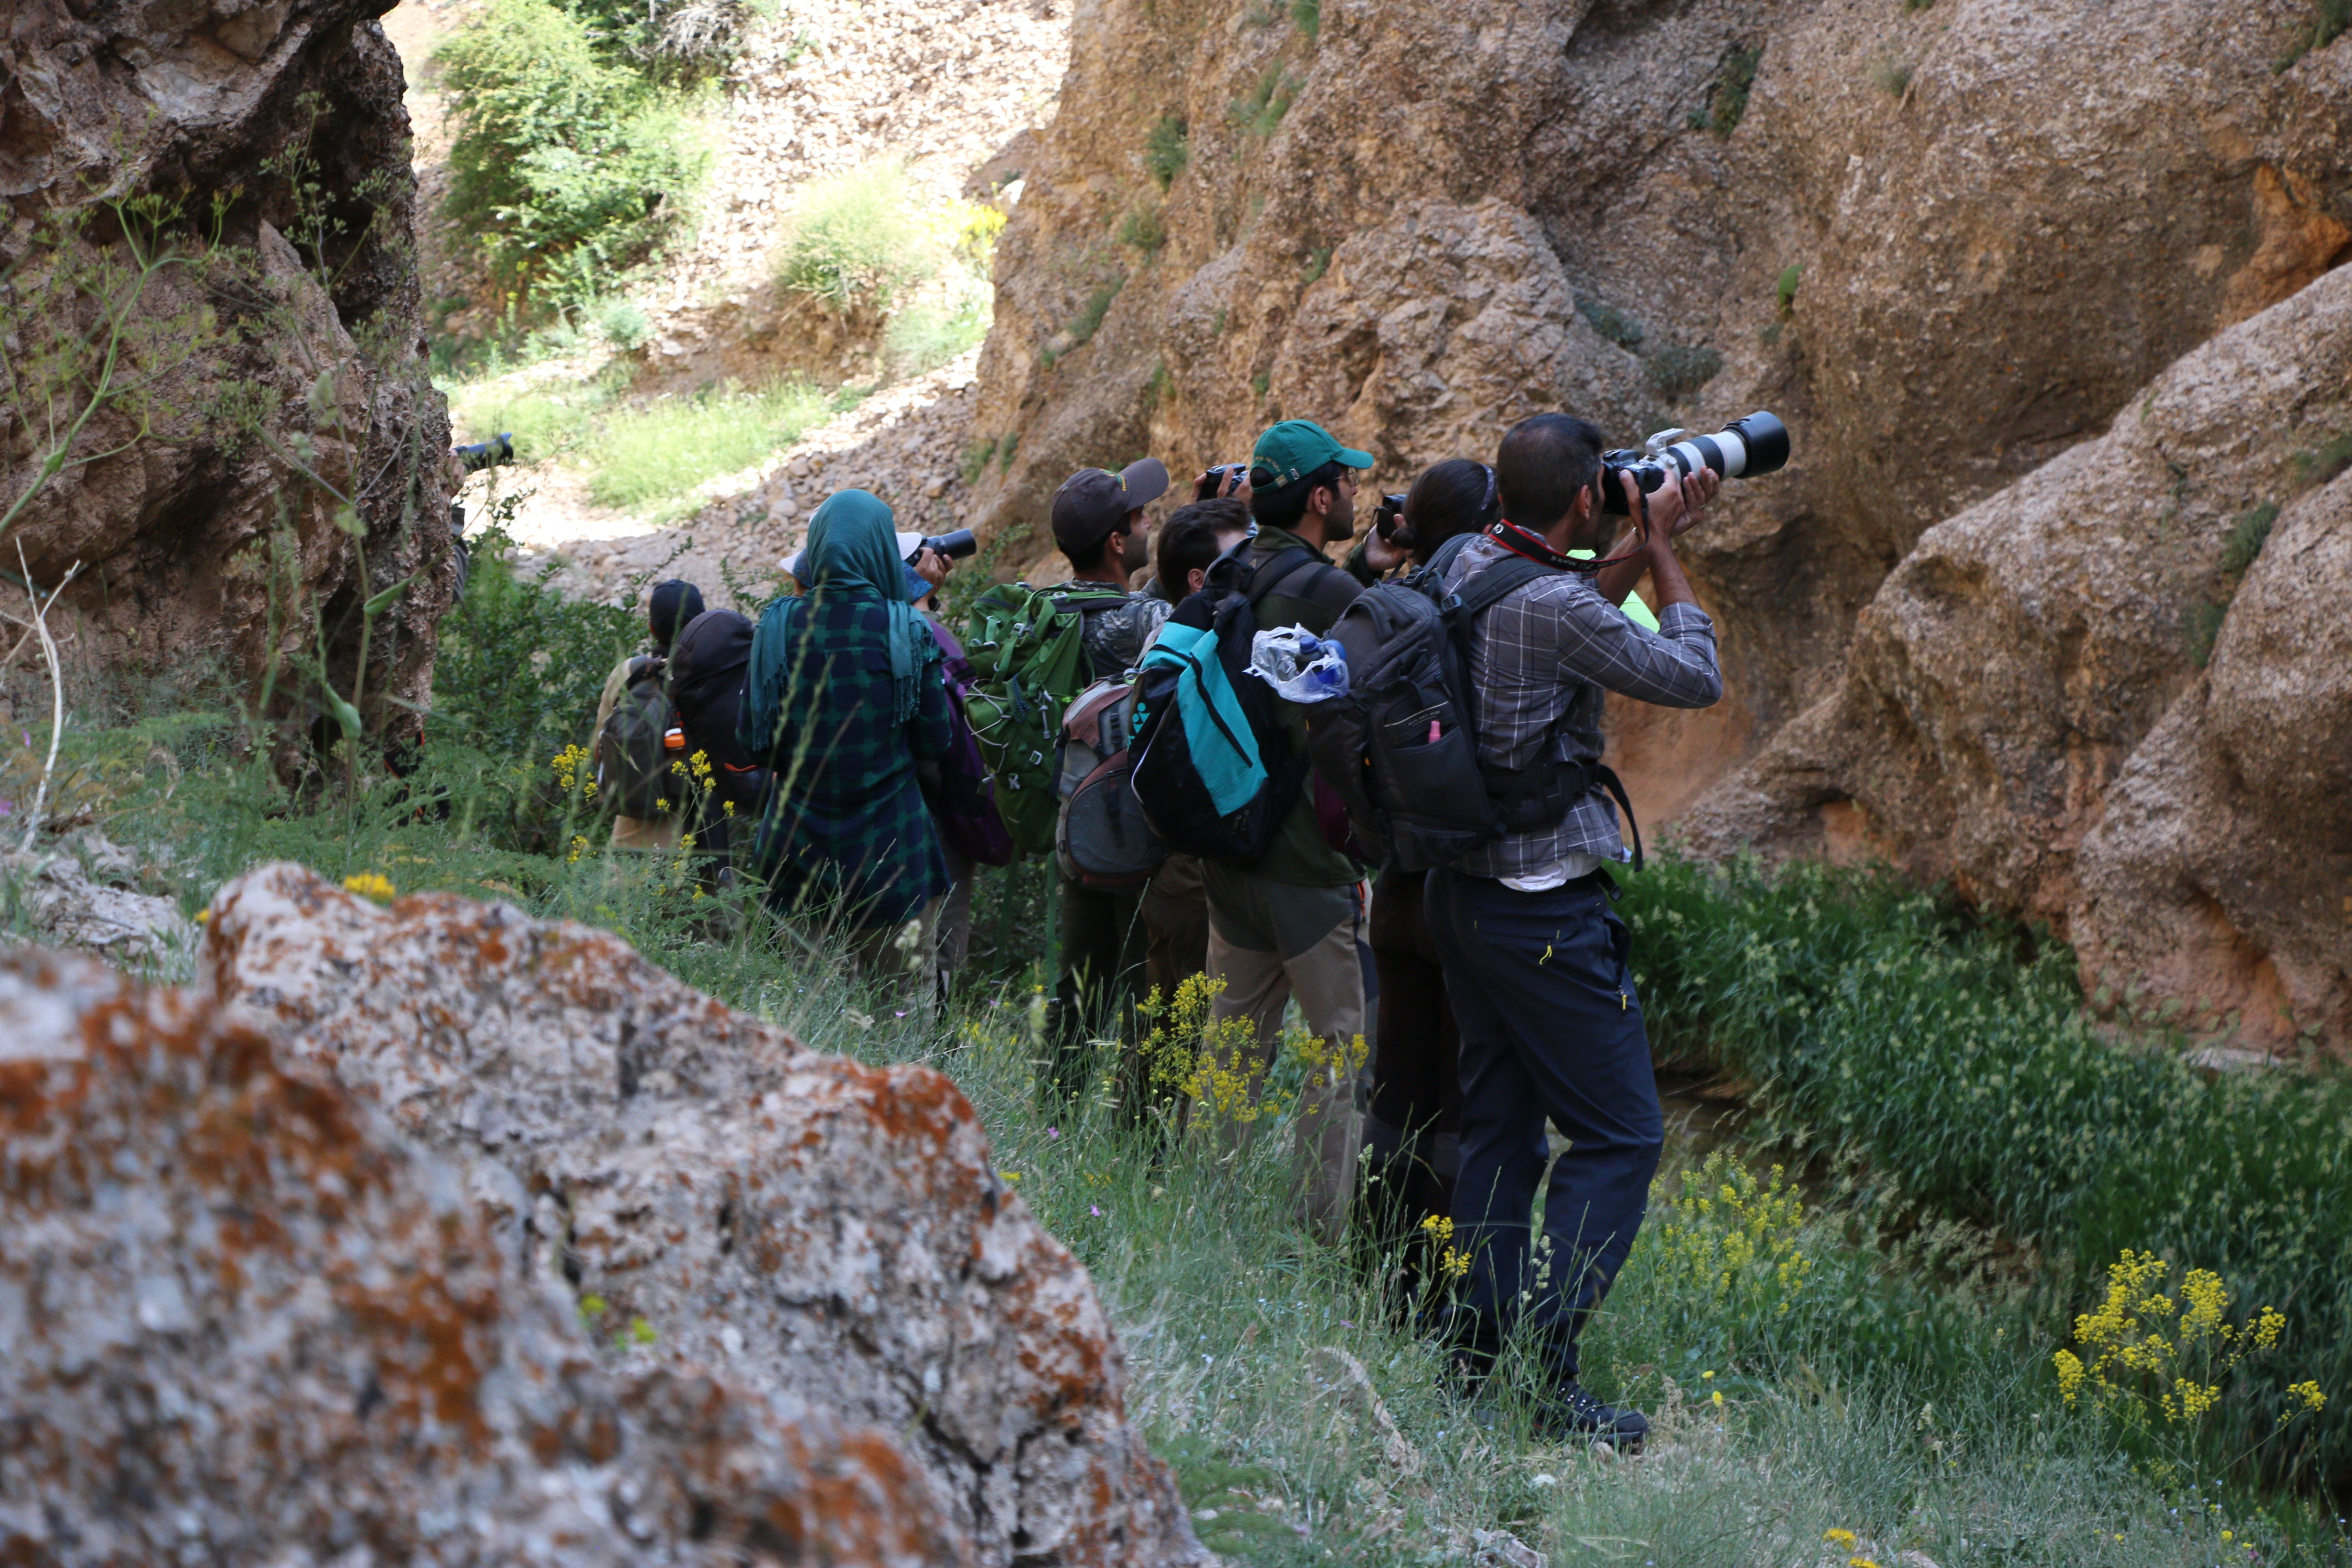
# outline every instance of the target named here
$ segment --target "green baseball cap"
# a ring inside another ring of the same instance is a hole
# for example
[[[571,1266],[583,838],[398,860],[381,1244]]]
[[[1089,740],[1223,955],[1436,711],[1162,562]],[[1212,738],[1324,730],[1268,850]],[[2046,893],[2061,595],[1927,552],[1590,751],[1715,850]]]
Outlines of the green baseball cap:
[[[1370,453],[1345,447],[1319,425],[1307,420],[1286,420],[1271,426],[1259,437],[1253,452],[1253,468],[1271,470],[1275,477],[1266,489],[1287,485],[1329,462],[1337,462],[1349,468],[1370,469],[1376,461]]]

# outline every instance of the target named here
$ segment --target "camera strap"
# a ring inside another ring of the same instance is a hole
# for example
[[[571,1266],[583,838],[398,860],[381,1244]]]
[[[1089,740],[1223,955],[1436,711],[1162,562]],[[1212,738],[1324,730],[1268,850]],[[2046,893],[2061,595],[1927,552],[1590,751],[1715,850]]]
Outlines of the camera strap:
[[[1554,551],[1539,534],[1506,520],[1498,520],[1484,531],[1507,552],[1555,570],[1591,574],[1632,558],[1638,552],[1630,551],[1602,559],[1577,559]]]

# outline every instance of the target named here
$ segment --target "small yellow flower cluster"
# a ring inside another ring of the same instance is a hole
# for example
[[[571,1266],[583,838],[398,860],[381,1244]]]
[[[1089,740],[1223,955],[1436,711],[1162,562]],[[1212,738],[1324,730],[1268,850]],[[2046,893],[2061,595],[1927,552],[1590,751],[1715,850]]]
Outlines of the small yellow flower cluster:
[[[342,885],[346,889],[376,901],[389,903],[395,896],[396,889],[391,880],[378,872],[363,872],[345,877]]]
[[[576,835],[571,840],[566,864],[577,864],[591,846],[587,837]]]
[[[586,748],[575,744],[567,746],[551,761],[557,784],[568,795],[578,793],[585,799],[593,799],[597,792],[593,755]]]
[[[1785,1313],[1810,1277],[1811,1264],[1798,1245],[1806,1215],[1801,1196],[1779,1165],[1763,1180],[1725,1152],[1717,1149],[1697,1171],[1681,1173],[1682,1191],[1669,1197],[1665,1220],[1660,1229],[1658,1269],[1663,1276],[1719,1308],[1734,1300]]]
[[[2170,1426],[2193,1426],[2219,1408],[2225,1379],[2252,1355],[2275,1350],[2285,1323],[2284,1313],[2265,1306],[2242,1329],[2229,1321],[2230,1293],[2215,1271],[2189,1268],[2179,1284],[2179,1303],[2161,1289],[2172,1266],[2148,1252],[2126,1249],[2108,1269],[2107,1289],[2097,1308],[2075,1318],[2074,1338],[2091,1360],[2067,1348],[2053,1352],[2053,1362],[2063,1401],[2071,1408],[2085,1394],[2130,1426],[2147,1427],[2151,1410]],[[2314,1382],[2295,1385],[2288,1391],[2309,1412],[2323,1407],[2326,1396]]]
[[[669,770],[672,773],[698,788],[708,790],[715,782],[715,770],[705,751],[697,750],[688,757],[670,763]]]
[[[1154,1088],[1190,1099],[1200,1117],[1245,1124],[1288,1109],[1288,1098],[1264,1087],[1255,1025],[1245,1016],[1216,1017],[1214,1005],[1224,990],[1224,982],[1196,973],[1183,981],[1172,1001],[1164,1002],[1156,988],[1140,1009],[1155,1021],[1141,1050]]]
[[[1857,1543],[1858,1538],[1854,1532],[1840,1528],[1832,1528],[1824,1532],[1823,1541],[1843,1551],[1852,1552]]]
[[[1470,1270],[1472,1260],[1469,1254],[1451,1245],[1455,1229],[1451,1217],[1431,1215],[1423,1218],[1422,1226],[1433,1248],[1437,1251],[1439,1273],[1447,1279],[1459,1279]]]

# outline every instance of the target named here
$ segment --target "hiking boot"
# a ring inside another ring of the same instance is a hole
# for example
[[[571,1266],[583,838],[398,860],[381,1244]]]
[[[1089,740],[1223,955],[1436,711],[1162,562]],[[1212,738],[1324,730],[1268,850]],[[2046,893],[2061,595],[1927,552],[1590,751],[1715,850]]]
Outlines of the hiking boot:
[[[1639,1454],[1648,1430],[1647,1419],[1639,1410],[1619,1408],[1604,1403],[1570,1380],[1558,1386],[1536,1405],[1533,1415],[1534,1435],[1541,1441],[1569,1441],[1581,1439],[1611,1446],[1621,1455]]]

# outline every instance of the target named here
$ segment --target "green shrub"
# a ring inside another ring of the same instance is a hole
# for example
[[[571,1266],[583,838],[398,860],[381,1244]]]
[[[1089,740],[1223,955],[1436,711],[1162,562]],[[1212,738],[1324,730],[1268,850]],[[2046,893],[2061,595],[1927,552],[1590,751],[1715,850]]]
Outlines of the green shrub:
[[[1577,310],[1600,333],[1612,342],[1629,350],[1637,350],[1645,336],[1645,329],[1641,321],[1613,306],[1594,297],[1580,293],[1574,299]]]
[[[2195,605],[2189,612],[2185,633],[2185,653],[2192,666],[2200,669],[2207,668],[2227,614],[2227,603],[2209,603]]]
[[[1783,319],[1791,314],[1801,279],[1802,265],[1791,264],[1780,274],[1776,287],[1777,309]]]
[[[2330,437],[2315,448],[2298,452],[2294,458],[2298,483],[2315,488],[2330,482],[2352,465],[2352,433],[2337,433]]]
[[[798,200],[778,265],[778,280],[787,289],[811,296],[838,312],[889,310],[899,296],[939,269],[944,260],[939,233],[922,218],[903,165],[885,163],[816,184]]]
[[[1742,120],[1762,56],[1763,46],[1733,45],[1725,54],[1707,89],[1704,107],[1689,113],[1686,122],[1690,129],[1709,131],[1719,139],[1728,139]]]
[[[1067,329],[1074,342],[1073,347],[1087,342],[1101,325],[1110,307],[1123,286],[1124,279],[1117,279],[1093,291]]]
[[[1183,171],[1189,160],[1188,130],[1186,122],[1181,116],[1171,114],[1162,118],[1146,136],[1144,161],[1147,171],[1162,191],[1167,190],[1176,176]]]
[[[1899,99],[1906,92],[1913,75],[1913,66],[1908,62],[1890,57],[1880,59],[1872,68],[1872,80],[1890,96]]]
[[[451,184],[446,209],[456,227],[509,291],[562,307],[583,305],[609,289],[613,279],[646,259],[677,232],[709,166],[710,152],[677,99],[599,55],[592,31],[579,16],[551,0],[488,0],[486,10],[436,51],[455,130],[449,155]]]
[[[1652,353],[1645,362],[1645,372],[1654,387],[1668,401],[1677,401],[1698,390],[1720,373],[1724,363],[1720,353],[1706,346],[1668,345]]]
[[[961,458],[959,470],[962,483],[968,488],[977,485],[995,456],[998,442],[994,439],[975,437],[967,442]]]
[[[1268,65],[1248,93],[1230,105],[1230,116],[1236,128],[1245,134],[1262,137],[1272,134],[1296,100],[1298,85],[1280,60]]]
[[[789,382],[761,390],[709,389],[693,396],[665,399],[607,416],[595,432],[588,489],[599,505],[649,510],[656,516],[673,514],[688,492],[705,480],[746,468],[783,447],[845,405],[837,395],[801,383]]]
[[[2312,0],[2308,17],[2297,30],[2291,49],[2277,63],[2275,68],[2283,72],[2311,52],[2326,47],[2352,28],[2352,0]]]
[[[1253,375],[1250,384],[1253,395],[1261,402],[1265,398],[1270,388],[1270,375],[1266,373],[1261,372]]]
[[[2270,534],[2280,510],[2274,503],[2263,503],[2242,513],[2234,520],[2225,539],[2220,560],[2221,569],[2231,577],[2242,577],[2260,553]]]
[[[1328,271],[1332,254],[1332,247],[1323,246],[1311,248],[1302,273],[1302,282],[1310,285],[1321,279]]]
[[[1859,1153],[1916,1202],[2035,1245],[2064,1280],[2087,1289],[2126,1247],[2219,1272],[2242,1313],[2267,1304],[2288,1314],[2285,1352],[2257,1373],[2241,1373],[2225,1392],[2229,1425],[2209,1458],[2217,1460],[2276,1433],[2289,1383],[2314,1377],[2335,1399],[2306,1436],[2263,1453],[2273,1479],[2298,1469],[2340,1485],[2352,1468],[2352,1252],[2341,1217],[2352,1209],[2352,1080],[2336,1071],[2200,1074],[2171,1047],[2113,1043],[2089,1024],[2064,947],[1969,920],[1889,874],[1800,863],[1774,876],[1744,863],[1723,872],[1665,861],[1633,881],[1624,910],[1635,933],[1636,973],[1654,1041],[1663,1053],[1694,1052],[1751,1079],[1776,1125],[1813,1143]]]
[[[596,325],[607,340],[625,352],[634,351],[646,342],[650,332],[650,319],[641,308],[625,300],[615,300],[606,303],[595,314]]]
[[[1123,220],[1118,237],[1121,243],[1150,255],[1155,253],[1164,246],[1168,237],[1163,218],[1156,208],[1139,208],[1129,213]]]
[[[1319,36],[1320,16],[1320,0],[1291,0],[1289,14],[1296,27],[1311,41]]]

